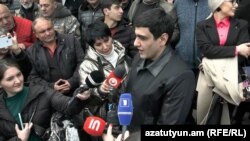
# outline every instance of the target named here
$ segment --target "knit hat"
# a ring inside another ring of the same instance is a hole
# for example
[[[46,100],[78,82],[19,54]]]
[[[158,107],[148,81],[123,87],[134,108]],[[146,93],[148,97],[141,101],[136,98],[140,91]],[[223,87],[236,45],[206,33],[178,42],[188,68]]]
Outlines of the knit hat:
[[[225,0],[208,0],[208,5],[212,13],[216,11],[217,7],[218,9],[224,1]]]
[[[220,7],[220,5],[225,1],[223,0],[208,0],[208,5],[211,11],[210,15],[205,19],[207,19],[211,18],[213,14],[216,10],[216,9]]]

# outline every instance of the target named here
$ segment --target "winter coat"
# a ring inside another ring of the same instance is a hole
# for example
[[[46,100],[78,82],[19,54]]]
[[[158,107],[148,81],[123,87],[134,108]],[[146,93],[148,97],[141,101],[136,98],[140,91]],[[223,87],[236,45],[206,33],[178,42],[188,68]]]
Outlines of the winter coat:
[[[72,89],[77,88],[79,85],[79,76],[78,69],[82,61],[83,61],[84,55],[83,51],[77,39],[72,35],[61,34],[57,33],[56,35],[57,39],[57,50],[55,56],[58,61],[58,65],[61,71],[62,77],[63,75],[62,79],[67,79],[71,85]],[[43,47],[41,41],[37,41],[34,45],[27,50],[28,55],[31,61],[33,67],[28,80],[42,84],[47,86],[54,87],[54,82],[51,82],[50,75],[50,70],[48,64],[48,63],[45,52],[47,49]]]
[[[26,102],[24,104],[21,114],[23,122],[23,123],[27,123],[29,122],[31,118],[32,114],[34,114],[32,119],[31,121],[33,125],[32,129],[34,130],[35,134],[41,137],[43,136],[46,129],[50,127],[50,119],[55,110],[59,112],[62,112],[63,114],[72,115],[79,113],[81,109],[81,108],[78,107],[83,103],[77,103],[77,107],[69,107],[68,102],[70,99],[70,97],[67,97],[47,87],[39,85],[35,85],[31,84],[29,87],[29,91]],[[15,124],[17,124],[17,121],[12,117],[5,104],[4,99],[4,95],[0,94],[0,129],[0,140],[9,141],[16,141],[18,140],[16,134],[15,128]]]

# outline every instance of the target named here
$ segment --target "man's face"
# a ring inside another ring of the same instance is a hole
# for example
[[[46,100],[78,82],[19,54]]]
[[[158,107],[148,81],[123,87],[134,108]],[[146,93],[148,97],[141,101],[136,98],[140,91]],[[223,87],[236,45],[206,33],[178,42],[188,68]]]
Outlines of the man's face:
[[[122,20],[123,13],[123,9],[122,9],[121,5],[112,4],[110,8],[111,9],[105,8],[104,12],[106,16],[107,16],[112,20],[117,22]]]
[[[165,48],[165,45],[163,41],[160,36],[158,39],[154,39],[154,37],[152,33],[150,32],[148,28],[142,27],[136,27],[135,30],[136,38],[134,42],[134,46],[138,48],[139,54],[142,59],[146,59],[155,60],[159,57]]]
[[[55,41],[55,31],[53,25],[50,21],[44,20],[39,20],[34,27],[34,31],[37,38],[44,43],[50,43]]]
[[[40,0],[39,3],[40,8],[40,12],[43,17],[49,17],[54,13],[56,6],[56,2],[52,2],[49,0]]]
[[[0,8],[0,27],[2,28],[7,32],[13,29],[15,25],[13,17],[9,11],[1,7]]]
[[[32,8],[33,0],[20,0],[20,4],[26,9],[30,8],[31,6]]]

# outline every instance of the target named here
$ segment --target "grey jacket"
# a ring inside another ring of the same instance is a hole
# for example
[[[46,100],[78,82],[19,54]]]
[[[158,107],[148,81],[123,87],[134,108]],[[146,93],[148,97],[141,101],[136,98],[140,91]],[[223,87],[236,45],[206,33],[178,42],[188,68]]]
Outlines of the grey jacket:
[[[80,24],[76,18],[71,14],[70,10],[69,10],[64,6],[58,2],[57,7],[54,12],[51,16],[50,18],[51,18],[54,24],[54,28],[60,33],[68,34],[72,34],[76,36],[74,37],[77,37],[77,39],[80,39]]]

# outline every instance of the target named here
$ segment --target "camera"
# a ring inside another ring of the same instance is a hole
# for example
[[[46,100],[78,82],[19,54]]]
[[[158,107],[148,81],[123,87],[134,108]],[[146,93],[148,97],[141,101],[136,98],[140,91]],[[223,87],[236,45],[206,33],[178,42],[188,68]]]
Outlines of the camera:
[[[5,37],[0,37],[0,49],[3,48],[7,48],[8,46],[12,46],[13,45],[12,38],[9,36],[3,36]]]

